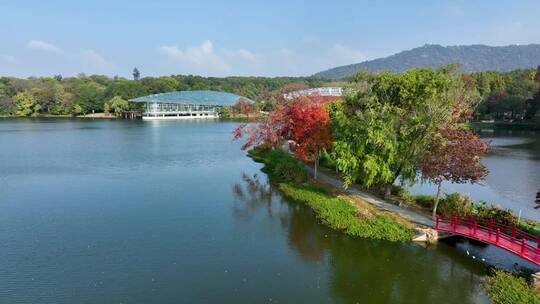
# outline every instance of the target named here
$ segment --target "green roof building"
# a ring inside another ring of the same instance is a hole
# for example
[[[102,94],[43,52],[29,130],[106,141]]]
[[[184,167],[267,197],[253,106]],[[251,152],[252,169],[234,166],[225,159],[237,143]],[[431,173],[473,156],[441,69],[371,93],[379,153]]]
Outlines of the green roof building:
[[[202,90],[204,91],[181,91],[156,94],[140,97],[129,100],[129,102],[138,103],[144,103],[143,119],[184,119],[207,118],[218,118],[222,108],[226,106],[232,106],[240,99],[247,99],[231,93],[224,92],[212,91]]]

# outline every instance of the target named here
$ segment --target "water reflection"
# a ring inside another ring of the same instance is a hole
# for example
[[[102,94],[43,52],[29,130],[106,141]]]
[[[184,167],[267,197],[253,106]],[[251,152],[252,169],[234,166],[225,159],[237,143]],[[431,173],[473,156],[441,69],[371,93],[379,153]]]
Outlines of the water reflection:
[[[242,174],[242,184],[235,184],[231,187],[235,198],[233,213],[236,219],[243,221],[262,216],[273,217],[279,220],[283,231],[287,236],[288,248],[296,252],[299,259],[318,268],[317,288],[327,288],[332,301],[348,303],[355,302],[378,303],[487,303],[488,301],[481,286],[481,277],[486,271],[485,266],[464,256],[444,243],[426,248],[412,243],[397,243],[370,240],[346,236],[329,229],[319,223],[311,210],[303,205],[284,200],[272,187],[265,177]]]

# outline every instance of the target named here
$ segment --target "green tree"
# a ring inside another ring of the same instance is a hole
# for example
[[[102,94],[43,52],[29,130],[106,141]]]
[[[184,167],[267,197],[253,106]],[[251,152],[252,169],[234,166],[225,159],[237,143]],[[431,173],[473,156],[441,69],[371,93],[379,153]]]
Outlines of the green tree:
[[[10,113],[11,111],[11,103],[7,93],[6,85],[2,82],[0,82],[0,113]]]
[[[31,90],[32,93],[35,97],[37,102],[41,107],[43,112],[54,114],[63,114],[61,106],[63,101],[64,89],[62,85],[56,80],[52,78],[41,78]]]
[[[140,79],[140,73],[137,67],[136,66],[133,70],[133,78],[136,82],[137,81]]]
[[[123,99],[119,96],[116,96],[107,102],[111,105],[111,108],[116,116],[120,116],[122,113],[124,111],[129,109],[129,105],[127,101]]]
[[[71,88],[71,93],[75,94],[74,95],[74,102],[83,108],[83,113],[90,109],[100,110],[102,107],[104,95],[105,88],[99,84],[88,78],[78,79],[74,80],[74,84]]]
[[[35,116],[39,114],[41,107],[37,102],[34,96],[31,92],[27,91],[23,91],[14,96],[13,100],[16,111],[16,115],[21,116]]]
[[[154,77],[146,77],[140,80],[145,87],[149,93],[154,94],[158,93],[169,92],[177,90],[179,83],[175,78],[166,76],[167,77],[152,78]]]
[[[148,94],[146,87],[142,83],[138,81],[123,80],[119,80],[113,82],[107,91],[107,96],[112,97],[118,96],[123,99],[128,100],[137,97],[143,96]]]
[[[332,119],[331,128],[334,140],[332,155],[340,171],[344,173],[346,186],[356,181],[366,186],[383,185],[385,194],[389,195],[392,184],[399,178],[405,181],[415,182],[418,169],[419,152],[427,147],[430,135],[440,127],[445,125],[452,120],[454,116],[469,111],[478,100],[469,90],[460,76],[454,72],[454,67],[449,66],[437,69],[426,68],[422,69],[413,69],[400,74],[387,73],[375,74],[361,73],[355,76],[353,86],[348,90],[354,92],[345,97],[344,104],[333,104],[330,108]]]
[[[74,104],[72,110],[72,114],[75,116],[80,115],[84,113],[84,109],[81,105],[77,104]]]

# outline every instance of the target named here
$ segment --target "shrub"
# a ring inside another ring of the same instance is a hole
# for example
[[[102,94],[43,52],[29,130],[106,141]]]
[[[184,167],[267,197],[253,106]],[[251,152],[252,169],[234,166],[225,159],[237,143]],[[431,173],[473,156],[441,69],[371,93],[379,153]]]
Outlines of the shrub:
[[[477,218],[488,220],[491,219],[498,223],[510,226],[517,225],[517,217],[513,214],[511,210],[507,209],[501,209],[497,207],[492,205],[488,206],[484,201],[479,204],[474,205],[474,212]]]
[[[498,304],[506,304],[521,303],[525,304],[540,303],[540,296],[534,293],[532,289],[524,279],[503,271],[495,271],[494,275],[486,279],[485,283],[486,289],[493,303]]]
[[[435,200],[435,196],[431,195],[414,195],[409,192],[404,186],[393,185],[391,192],[392,195],[398,197],[404,201],[411,203],[423,208],[427,208],[431,209],[433,206]]]
[[[448,217],[454,214],[461,216],[469,216],[473,215],[473,205],[470,196],[459,193],[454,193],[450,194],[447,194],[445,198],[441,200],[440,204],[438,208],[438,213],[444,217]]]
[[[298,183],[302,183],[308,180],[308,175],[302,162],[301,162],[285,152],[281,150],[270,149],[265,147],[257,147],[249,151],[249,155],[255,160],[265,163],[264,171],[272,177],[276,181],[286,182],[287,181],[292,181]]]
[[[527,232],[537,236],[540,236],[540,223],[537,222],[532,220],[526,219],[521,219],[519,223],[518,224],[519,229],[520,229]]]
[[[412,196],[406,188],[402,186],[397,185],[393,185],[391,190],[391,194],[400,198],[404,200],[405,201],[412,202]]]
[[[415,195],[411,198],[414,200],[414,203],[422,207],[431,209],[433,207],[435,199],[435,196],[431,195]]]
[[[302,164],[297,161],[289,159],[284,159],[283,161],[279,162],[275,165],[273,169],[273,173],[279,180],[284,181],[293,181],[299,183],[304,183],[307,179],[307,175],[305,170]]]

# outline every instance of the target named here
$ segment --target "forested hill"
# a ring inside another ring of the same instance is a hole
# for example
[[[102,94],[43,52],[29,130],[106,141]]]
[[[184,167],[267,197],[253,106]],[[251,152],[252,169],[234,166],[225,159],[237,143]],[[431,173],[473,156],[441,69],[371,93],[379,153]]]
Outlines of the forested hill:
[[[349,76],[361,70],[376,71],[387,71],[400,72],[411,68],[418,67],[431,66],[435,67],[451,63],[461,63],[461,71],[466,72],[495,71],[505,72],[517,69],[532,68],[540,65],[540,44],[531,44],[527,45],[515,45],[495,47],[483,45],[457,46],[449,46],[445,47],[438,45],[427,45],[398,53],[387,57],[334,68],[320,72],[314,75],[324,78],[332,78],[337,79]]]

